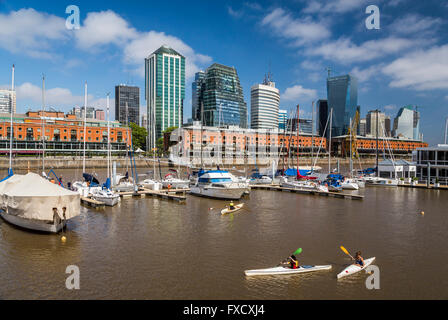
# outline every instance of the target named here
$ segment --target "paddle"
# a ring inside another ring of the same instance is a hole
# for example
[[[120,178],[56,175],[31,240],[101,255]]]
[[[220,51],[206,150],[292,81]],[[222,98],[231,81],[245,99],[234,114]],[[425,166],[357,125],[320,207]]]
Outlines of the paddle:
[[[298,248],[295,252],[290,255],[298,255],[303,252],[302,248]],[[285,264],[285,261],[282,261],[279,265]]]
[[[353,257],[348,251],[345,247],[341,246],[340,247],[340,248],[343,252],[349,256],[354,260],[355,260]]]

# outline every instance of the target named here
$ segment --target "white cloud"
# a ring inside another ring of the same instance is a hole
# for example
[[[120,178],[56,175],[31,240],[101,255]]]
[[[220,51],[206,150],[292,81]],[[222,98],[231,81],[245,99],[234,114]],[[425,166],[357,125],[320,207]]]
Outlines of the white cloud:
[[[68,88],[57,88],[46,89],[45,94],[46,107],[71,107],[75,105],[84,105],[84,95],[78,96],[73,94]],[[23,105],[24,102],[31,103],[41,106],[42,102],[42,91],[41,87],[28,82],[26,82],[16,87],[17,97],[17,101]],[[106,107],[106,98],[96,98],[92,95],[88,93],[88,105],[98,107],[96,106]]]
[[[83,49],[91,49],[91,48],[113,43],[113,44],[120,45],[126,42],[130,39],[137,37],[137,32],[134,28],[130,27],[127,21],[109,9],[108,11],[94,12],[89,12],[80,29],[75,31],[75,36],[78,46]]]
[[[17,11],[12,11],[8,14],[0,14],[0,47],[14,54],[18,53],[27,55],[34,58],[40,58],[49,59],[54,57],[54,53],[51,50],[50,41],[59,40],[59,41],[68,39],[68,35],[64,19],[50,14],[39,12],[31,8],[29,9],[21,9]]]
[[[235,18],[239,18],[243,16],[243,11],[233,10],[232,7],[228,6],[227,8],[229,15],[230,15]]]
[[[309,13],[344,13],[349,12],[355,9],[361,8],[367,4],[370,1],[366,0],[328,0],[322,1],[312,0],[314,1],[309,1],[307,7],[302,12]]]
[[[186,78],[191,79],[196,72],[200,70],[199,65],[210,63],[212,61],[211,57],[201,54],[196,53],[194,50],[180,39],[162,32],[151,31],[149,32],[140,34],[138,37],[127,44],[124,49],[124,62],[132,67],[142,76],[144,75],[144,59],[161,46],[163,45],[167,45],[186,57]]]
[[[401,88],[410,88],[421,91],[435,89],[448,89],[448,44],[441,46],[435,46],[427,50],[421,50],[407,54],[389,64],[382,69],[383,73],[390,76],[392,80],[389,85],[390,87]]]
[[[365,69],[359,69],[359,67],[354,67],[350,73],[354,75],[360,82],[365,82],[372,79],[374,77],[379,74],[381,67],[376,65],[369,67]]]
[[[316,98],[317,96],[317,91],[313,89],[308,89],[304,88],[300,85],[296,85],[286,89],[284,93],[281,96],[281,100],[288,101],[306,100],[310,100]]]
[[[297,46],[318,41],[330,37],[330,32],[324,24],[320,22],[314,22],[311,18],[307,17],[300,19],[294,19],[291,15],[280,8],[277,8],[263,18],[261,24],[263,26],[271,28],[275,33],[282,37],[293,41],[293,44]]]
[[[384,39],[366,41],[360,45],[354,44],[349,38],[341,38],[337,40],[325,43],[315,48],[310,48],[305,52],[309,55],[321,56],[328,60],[333,60],[345,64],[356,62],[368,61],[377,58],[390,54],[399,53],[403,50],[411,48],[418,44],[423,45],[422,40],[414,40],[394,37],[382,38]]]
[[[436,33],[438,28],[442,23],[442,19],[438,18],[429,17],[425,17],[415,14],[409,14],[395,20],[391,25],[387,27],[390,31],[399,34],[406,34],[404,35],[419,34],[420,37],[423,32],[428,33]]]
[[[384,110],[389,111],[395,110],[397,107],[396,105],[386,105],[385,107],[384,105]]]

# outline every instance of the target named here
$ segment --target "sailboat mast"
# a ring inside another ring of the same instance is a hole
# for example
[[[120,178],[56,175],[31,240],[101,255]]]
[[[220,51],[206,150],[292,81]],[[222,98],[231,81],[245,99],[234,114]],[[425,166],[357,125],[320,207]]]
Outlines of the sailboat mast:
[[[85,83],[85,88],[84,107],[84,130],[83,149],[83,173],[85,173],[85,161],[86,147],[86,143],[87,135],[86,128],[87,110],[87,80]]]
[[[352,178],[353,170],[353,161],[352,157],[353,153],[352,148],[352,131],[353,129],[352,124],[352,120],[350,117],[350,178]]]
[[[43,147],[42,154],[42,173],[46,172],[45,171],[45,125],[45,77],[43,74],[42,81],[42,136],[42,143]]]
[[[329,156],[328,169],[330,175],[331,173],[331,148],[332,130],[332,120],[333,108],[331,108],[330,114],[330,118],[329,135]]]
[[[111,153],[110,146],[110,103],[109,98],[110,100],[110,95],[108,92],[107,97],[107,135],[108,139],[107,144],[107,176],[110,180],[111,176],[110,171],[110,155],[111,157],[110,151]]]
[[[375,110],[376,116],[376,177],[379,177],[378,156],[379,158],[378,151],[378,127],[379,123],[378,119],[379,115],[379,109]]]
[[[10,98],[11,96],[11,106],[10,125],[10,146],[9,165],[9,174],[11,174],[12,170],[12,152],[13,136],[14,132],[13,127],[13,119],[14,105],[13,107],[14,100],[13,102],[14,80],[15,66],[13,63],[12,70],[12,76],[11,93]]]
[[[299,168],[299,108],[300,108],[298,103],[297,108],[297,122],[296,131],[297,129],[296,138],[297,142],[296,140],[297,149],[296,153],[297,161],[297,178],[298,180],[300,175]]]
[[[311,147],[311,162],[312,164],[311,171],[314,172],[313,162],[314,154],[314,133],[315,131],[314,126],[314,122],[315,110],[314,106],[315,102],[314,100],[312,103],[312,138]]]

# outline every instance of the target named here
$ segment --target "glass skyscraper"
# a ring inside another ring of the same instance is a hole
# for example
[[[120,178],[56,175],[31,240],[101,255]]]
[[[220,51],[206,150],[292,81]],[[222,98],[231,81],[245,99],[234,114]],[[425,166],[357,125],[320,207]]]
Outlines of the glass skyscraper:
[[[265,78],[262,84],[257,84],[251,87],[251,129],[277,129],[279,125],[279,112],[280,94],[279,89],[275,88],[275,82],[270,81],[270,76]]]
[[[397,115],[394,121],[393,133],[395,137],[417,140],[421,140],[421,135],[419,130],[420,114],[419,112],[414,110],[413,106],[405,106],[399,110]]]
[[[215,63],[208,68],[205,72],[205,76],[201,81],[201,89],[198,101],[199,108],[203,103],[203,112],[202,116],[204,120],[204,125],[209,126],[224,126],[235,125],[243,128],[247,128],[247,106],[244,100],[242,87],[241,87],[237,72],[235,68]],[[199,110],[199,121],[201,118],[201,113]]]
[[[145,59],[145,98],[147,102],[148,140],[148,144],[149,148],[154,148],[158,138],[162,137],[162,132],[172,126],[181,127],[183,120],[183,104],[185,96],[185,58],[173,49],[166,46],[162,46]]]
[[[279,114],[278,119],[279,117],[278,129],[282,130],[286,130],[287,123],[288,121],[288,117],[287,110],[279,110]]]
[[[328,112],[333,108],[332,129],[332,137],[346,135],[350,124],[350,119],[354,119],[358,104],[358,92],[357,94],[358,86],[357,79],[352,74],[327,78],[327,90]]]
[[[205,76],[205,72],[201,71],[200,71],[195,74],[195,79],[192,84],[192,120],[195,121],[200,121],[201,119],[200,98]]]

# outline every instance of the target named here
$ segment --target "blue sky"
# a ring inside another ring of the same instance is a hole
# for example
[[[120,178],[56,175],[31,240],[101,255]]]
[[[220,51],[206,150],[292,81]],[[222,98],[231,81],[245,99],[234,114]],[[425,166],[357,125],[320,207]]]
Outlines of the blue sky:
[[[291,1],[171,1],[167,3],[159,1],[44,1],[0,0],[0,87],[9,87],[11,80],[11,65],[15,62],[18,112],[41,108],[41,76],[45,73],[48,105],[66,111],[83,103],[84,81],[89,81],[89,104],[104,107],[106,92],[114,93],[115,84],[127,83],[144,87],[143,58],[162,45],[166,43],[187,57],[187,82],[184,119],[191,117],[191,81],[195,72],[216,62],[236,67],[243,87],[246,102],[250,107],[250,87],[263,79],[269,68],[281,93],[281,108],[292,110],[299,102],[304,117],[310,117],[311,101],[326,97],[326,68],[330,66],[334,74],[352,73],[359,78],[359,101],[363,117],[369,109],[379,108],[394,117],[400,107],[410,104],[421,106],[421,127],[426,141],[432,144],[441,142],[445,118],[448,112],[448,1],[365,0]],[[67,5],[78,5],[81,15],[81,30],[68,30],[65,26]],[[380,30],[369,30],[365,27],[366,7],[373,4],[380,8]],[[142,110],[146,104],[142,90],[141,99]]]

